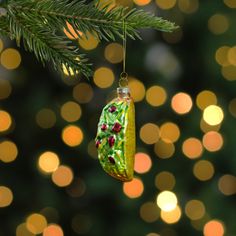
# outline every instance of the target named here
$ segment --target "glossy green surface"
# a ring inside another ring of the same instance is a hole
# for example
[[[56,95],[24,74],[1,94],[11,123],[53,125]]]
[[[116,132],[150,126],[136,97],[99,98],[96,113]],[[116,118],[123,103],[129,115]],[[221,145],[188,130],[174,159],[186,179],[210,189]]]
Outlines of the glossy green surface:
[[[98,148],[98,157],[101,164],[104,170],[110,175],[114,177],[123,181],[130,181],[133,177],[133,169],[135,146],[135,138],[134,115],[134,104],[130,98],[116,98],[105,106],[102,112],[98,126],[98,129],[96,138],[96,142],[99,143]],[[113,128],[115,123],[121,125],[119,132],[114,132]],[[109,143],[109,138],[113,136],[114,141],[114,145]],[[112,107],[117,109],[113,112],[110,111]],[[101,129],[105,124],[106,130]]]

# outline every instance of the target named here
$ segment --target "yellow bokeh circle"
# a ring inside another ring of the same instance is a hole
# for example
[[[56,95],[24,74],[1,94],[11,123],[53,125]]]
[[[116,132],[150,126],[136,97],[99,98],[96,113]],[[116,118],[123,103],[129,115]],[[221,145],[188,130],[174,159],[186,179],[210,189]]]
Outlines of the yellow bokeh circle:
[[[152,144],[156,143],[159,139],[160,135],[159,134],[160,130],[159,132],[159,127],[155,124],[151,123],[147,123],[143,125],[140,130],[140,134],[139,134],[142,141],[147,144]]]
[[[130,79],[129,77],[129,86],[132,99],[133,97],[134,102],[139,102],[143,100],[145,96],[145,87],[143,83],[139,80],[131,77]]]
[[[94,72],[94,76],[93,78],[94,82],[98,87],[102,88],[106,88],[110,87],[113,83],[115,78],[114,75],[113,71],[111,69],[104,67],[100,67]]]
[[[0,160],[6,163],[9,163],[14,161],[17,157],[18,153],[18,149],[16,145],[16,144],[11,141],[7,140],[0,142]]]
[[[13,194],[12,192],[8,187],[4,186],[0,186],[0,208],[6,207],[8,206],[12,203],[13,199]]]
[[[178,205],[172,210],[167,212],[162,210],[160,215],[163,221],[169,224],[173,224],[178,222],[180,220],[182,213],[180,207]]]
[[[212,125],[212,126],[220,124],[223,120],[224,118],[224,114],[222,108],[218,107],[220,106],[213,105],[211,105],[209,106],[204,109],[203,116],[204,121],[210,125]]]
[[[162,192],[158,194],[156,201],[157,201],[157,205],[159,206],[162,211],[164,211],[168,212],[172,211],[176,208],[178,201],[176,196],[175,193],[174,193],[170,191],[162,191]]]
[[[49,151],[45,151],[47,152],[42,153],[39,158],[38,163],[40,170],[41,170],[46,173],[51,173],[55,171],[58,167],[60,163],[60,161],[58,155],[56,153]]]
[[[62,165],[58,167],[56,171],[53,172],[52,176],[52,180],[57,186],[61,187],[65,187],[71,184],[72,180],[73,182],[74,175],[70,167]]]
[[[166,93],[165,89],[159,86],[153,86],[149,88],[146,93],[146,99],[148,103],[152,106],[157,107],[163,105],[166,101],[167,97],[167,93]]]
[[[62,118],[68,122],[74,122],[79,120],[82,114],[82,111],[80,105],[78,103],[71,101],[70,101],[66,102],[66,103],[62,105],[61,110],[61,114]]]
[[[63,129],[62,134],[62,139],[64,142],[66,144],[71,147],[79,146],[82,142],[84,137],[84,135],[80,127],[73,125],[69,125]]]
[[[26,222],[26,226],[28,230],[34,234],[38,234],[42,233],[44,229],[47,225],[47,221],[45,217],[44,216],[40,214],[35,213],[31,215],[27,218]]]
[[[4,132],[8,130],[11,127],[12,123],[12,119],[9,113],[3,110],[0,110],[0,132]]]
[[[10,70],[15,69],[20,66],[21,60],[21,56],[19,52],[15,49],[11,48],[8,48],[3,51],[1,55],[0,60],[1,63],[5,68]]]

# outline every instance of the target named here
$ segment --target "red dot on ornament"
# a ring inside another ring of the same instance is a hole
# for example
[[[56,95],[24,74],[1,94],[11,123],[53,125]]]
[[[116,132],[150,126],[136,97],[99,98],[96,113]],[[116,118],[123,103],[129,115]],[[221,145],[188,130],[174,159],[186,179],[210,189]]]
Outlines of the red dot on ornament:
[[[118,122],[116,122],[113,127],[112,130],[113,131],[117,133],[120,132],[120,131],[122,127]]]
[[[115,164],[115,161],[113,157],[109,156],[108,159],[111,164]]]
[[[115,142],[115,138],[112,136],[111,135],[108,139],[109,146],[112,147],[113,146]]]
[[[109,109],[109,112],[113,113],[114,112],[115,112],[117,108],[115,106],[111,106]]]
[[[101,143],[101,141],[99,140],[97,140],[95,146],[96,144],[96,148],[98,148]]]
[[[101,129],[103,131],[105,131],[107,129],[107,125],[106,124],[102,124]]]

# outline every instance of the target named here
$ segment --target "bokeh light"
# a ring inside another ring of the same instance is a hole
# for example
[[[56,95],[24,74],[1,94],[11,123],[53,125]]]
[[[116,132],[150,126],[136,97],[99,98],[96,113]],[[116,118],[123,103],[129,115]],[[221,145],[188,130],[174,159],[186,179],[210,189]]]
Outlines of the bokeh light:
[[[12,87],[9,81],[5,79],[1,79],[0,77],[0,100],[1,100],[5,99],[9,97],[12,91]]]
[[[222,223],[220,221],[216,220],[212,220],[208,222],[207,222],[204,227],[204,236],[223,236],[224,234],[224,227]]]
[[[215,15],[211,16],[208,22],[208,27],[209,29],[212,33],[217,35],[225,33],[227,31],[229,27],[229,23],[228,19],[225,15],[219,14],[213,14]]]
[[[12,119],[10,115],[7,111],[1,110],[0,111],[0,132],[4,132],[8,130],[11,127],[12,123]]]
[[[164,171],[160,172],[160,173],[156,175],[155,180],[155,185],[158,189],[162,191],[165,190],[172,190],[174,187],[176,182],[175,178],[173,174],[167,171]]]
[[[76,178],[76,179],[73,180],[73,181],[66,189],[67,192],[70,196],[75,198],[80,197],[84,194],[86,190],[86,186],[85,182],[81,179]]]
[[[163,124],[160,128],[160,136],[163,140],[167,140],[171,142],[175,142],[179,139],[180,135],[180,132],[179,127],[175,124],[171,122],[167,122]]]
[[[162,210],[160,215],[163,221],[167,223],[168,224],[172,224],[176,223],[180,220],[182,213],[182,212],[179,206],[178,205],[172,210],[167,212]]]
[[[218,182],[218,187],[221,193],[222,193],[227,196],[231,195],[236,194],[236,176],[230,175],[228,174],[221,176]]]
[[[81,32],[77,30],[76,32],[70,23],[66,22],[67,30],[65,27],[63,30],[65,34],[69,39],[74,40],[78,39],[80,35],[81,36],[82,36],[82,32]]]
[[[93,79],[95,84],[100,88],[106,88],[110,87],[113,83],[115,78],[114,75],[113,71],[111,69],[104,67],[100,67],[94,72],[94,76]]]
[[[206,212],[205,215],[201,218],[197,220],[191,220],[191,226],[198,231],[204,232],[203,231],[204,226],[211,218]]]
[[[19,52],[15,49],[11,48],[6,48],[1,54],[0,61],[2,65],[3,66],[7,69],[10,70],[15,69],[20,66],[21,60],[21,56]]]
[[[230,8],[236,8],[236,4],[235,0],[224,0],[224,3]]]
[[[35,236],[35,234],[34,234],[27,229],[26,223],[21,223],[23,224],[18,225],[16,229],[16,236]]]
[[[91,86],[87,83],[80,83],[74,87],[73,90],[73,96],[76,101],[83,104],[86,103],[90,102],[93,97],[93,90]]]
[[[34,234],[41,234],[47,225],[47,221],[45,217],[44,216],[40,214],[34,213],[35,214],[31,214],[27,219],[26,222],[26,226],[28,230]]]
[[[10,205],[12,203],[13,199],[13,194],[11,190],[12,189],[7,188],[9,187],[4,186],[0,186],[0,208],[6,207]]]
[[[144,186],[142,180],[138,178],[134,177],[136,178],[133,178],[133,180],[129,182],[125,182],[123,185],[123,191],[126,196],[130,198],[137,198],[141,196],[144,190]]]
[[[222,66],[226,66],[230,65],[229,61],[228,60],[228,53],[230,49],[230,47],[228,46],[223,46],[219,48],[216,51],[215,55],[215,59],[218,64]]]
[[[1,142],[0,143],[0,160],[5,163],[9,163],[14,161],[17,157],[18,153],[18,149],[16,145],[16,144],[9,140],[5,140]]]
[[[151,232],[151,233],[146,234],[146,236],[160,236],[160,234],[155,233]]]
[[[192,220],[198,220],[202,218],[205,214],[206,211],[205,208],[204,204],[201,201],[197,200],[190,200],[190,202],[189,200],[185,206],[185,214]]]
[[[148,144],[152,144],[156,143],[159,139],[160,135],[159,134],[160,130],[159,132],[159,127],[155,124],[151,123],[147,123],[145,124],[141,127],[139,135],[140,135],[140,139],[145,143]]]
[[[136,153],[135,155],[134,170],[138,173],[142,174],[148,172],[150,169],[152,165],[152,162],[150,156],[148,154],[140,152]]]
[[[55,171],[58,167],[60,165],[60,161],[58,155],[55,153],[50,151],[46,151],[39,156],[38,165],[40,169],[41,170],[45,173],[51,173]]]
[[[212,131],[218,132],[219,131],[221,127],[221,123],[217,125],[211,126],[213,125],[210,125],[207,123],[202,119],[201,118],[200,125],[200,129],[205,133]]]
[[[214,105],[211,105],[209,106],[204,109],[203,116],[204,121],[210,125],[216,125],[220,124],[223,120],[224,116],[223,110],[218,106]]]
[[[152,1],[150,0],[133,0],[136,5],[140,6],[144,6],[150,3]]]
[[[199,139],[192,137],[187,139],[183,142],[182,149],[182,150],[185,155],[186,156],[191,159],[195,159],[200,157],[201,156],[203,151],[203,147],[201,141]]]
[[[181,92],[176,94],[172,97],[171,104],[171,106],[173,110],[177,113],[181,115],[184,114],[188,113],[192,109],[192,105],[193,105],[191,97],[186,93]]]
[[[212,93],[214,92],[207,90],[203,90],[205,91],[202,91],[198,94],[196,99],[196,103],[199,108],[199,109],[203,110],[207,107],[211,105],[216,105],[217,103],[217,98],[215,94],[216,93]]]
[[[64,236],[64,234],[62,229],[59,225],[53,224],[51,224],[45,228],[43,232],[43,236]]]
[[[232,47],[228,50],[228,60],[231,65],[236,66],[236,46]]]
[[[162,211],[164,211],[168,212],[172,211],[176,208],[178,201],[176,196],[175,193],[174,193],[170,191],[162,191],[162,192],[158,194],[156,201],[157,201],[157,205],[159,206]]]
[[[78,41],[79,41],[79,45],[84,49],[87,50],[92,50],[96,48],[98,46],[99,42],[99,41],[98,37],[95,32],[91,33],[89,32],[87,32],[81,36]]]
[[[194,164],[193,171],[195,177],[201,181],[206,181],[212,178],[215,172],[213,164],[209,161],[205,160],[200,160]]]
[[[72,180],[73,182],[74,175],[70,167],[62,165],[60,166],[59,166],[55,172],[53,172],[52,176],[52,180],[57,186],[61,187],[65,187],[71,184]]]
[[[66,145],[71,146],[69,147],[74,147],[78,146],[82,143],[84,136],[82,131],[80,127],[73,125],[69,125],[65,127],[62,132],[62,139]]]
[[[105,59],[114,64],[119,63],[123,60],[123,49],[122,45],[121,45],[117,43],[110,43],[110,44],[106,46],[104,53]]]
[[[155,143],[154,147],[154,151],[156,155],[160,158],[164,159],[172,157],[175,152],[175,147],[173,143],[168,140],[161,140],[163,139],[159,140],[159,141]]]
[[[236,98],[235,98],[231,100],[229,104],[229,112],[230,112],[232,116],[236,118]]]
[[[41,128],[46,129],[52,128],[55,125],[56,121],[56,116],[54,111],[50,109],[46,108],[45,108],[41,109],[41,110],[37,112],[36,117],[36,122]]]
[[[203,145],[207,151],[213,152],[217,151],[221,149],[223,145],[223,139],[221,134],[217,132],[213,131],[209,131],[211,132],[207,132],[203,137],[203,141],[202,139]]]
[[[61,108],[61,114],[62,118],[68,122],[74,122],[79,120],[82,114],[82,111],[80,105],[78,103],[71,101],[67,101],[69,102],[64,103],[62,107]]]
[[[171,80],[176,79],[180,76],[181,70],[181,66],[177,57],[169,47],[167,44],[162,43],[158,43],[152,44],[148,49],[146,56],[145,63],[147,68],[150,72],[157,73],[164,77],[165,78]]]
[[[174,7],[176,3],[176,0],[156,0],[156,2],[157,6],[164,10],[166,10],[170,9]]]
[[[129,77],[129,83],[128,83],[130,90],[131,97],[133,98],[134,102],[139,102],[143,100],[145,96],[145,87],[143,83],[139,80],[132,77]]]
[[[159,86],[153,86],[149,88],[146,93],[146,99],[148,103],[152,106],[157,107],[163,105],[166,101],[167,97],[167,93],[166,93],[165,89]]]
[[[190,14],[191,14],[197,11],[199,7],[199,1],[197,0],[178,0],[178,6],[181,12],[182,11],[183,13]]]
[[[154,222],[159,218],[160,212],[160,211],[157,206],[154,202],[147,202],[143,204],[142,205],[140,208],[140,217],[146,222],[150,223]]]
[[[227,80],[232,81],[236,80],[236,66],[232,65],[227,66],[221,68],[221,73],[223,77]]]

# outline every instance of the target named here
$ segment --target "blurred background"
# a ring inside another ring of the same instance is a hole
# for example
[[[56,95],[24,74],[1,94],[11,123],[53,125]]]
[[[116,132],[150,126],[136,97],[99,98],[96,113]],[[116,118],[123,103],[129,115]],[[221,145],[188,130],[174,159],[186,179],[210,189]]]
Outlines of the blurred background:
[[[91,35],[78,39],[78,33],[72,30],[63,32],[83,51],[87,53],[93,63],[94,75],[89,81],[79,75],[69,77],[66,68],[63,76],[52,70],[49,65],[43,68],[33,55],[15,46],[14,42],[4,38],[0,39],[0,236],[32,236],[36,235],[51,236],[72,236],[76,235],[107,236],[236,236],[236,147],[235,143],[236,121],[236,37],[235,22],[236,0],[204,1],[192,0],[118,0],[116,1],[101,1],[102,5],[110,2],[131,7],[139,7],[175,22],[181,27],[173,33],[163,33],[152,30],[141,30],[142,41],[127,41],[127,67],[130,89],[136,105],[136,120],[137,152],[135,156],[135,176],[132,182],[125,183],[119,182],[106,174],[100,166],[94,144],[98,120],[104,105],[114,97],[122,67],[122,42],[100,42]]]

